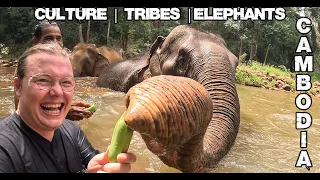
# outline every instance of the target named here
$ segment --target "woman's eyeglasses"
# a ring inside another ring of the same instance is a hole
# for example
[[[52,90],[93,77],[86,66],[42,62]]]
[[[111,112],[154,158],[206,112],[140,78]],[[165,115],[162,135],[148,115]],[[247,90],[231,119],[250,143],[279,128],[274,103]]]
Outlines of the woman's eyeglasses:
[[[30,81],[34,83],[42,90],[47,90],[45,91],[51,90],[57,80],[59,80],[59,83],[61,87],[64,92],[71,92],[75,87],[76,83],[74,78],[69,76],[62,78],[56,78],[51,75],[52,74],[43,73],[39,73],[41,74],[37,74],[30,77]]]

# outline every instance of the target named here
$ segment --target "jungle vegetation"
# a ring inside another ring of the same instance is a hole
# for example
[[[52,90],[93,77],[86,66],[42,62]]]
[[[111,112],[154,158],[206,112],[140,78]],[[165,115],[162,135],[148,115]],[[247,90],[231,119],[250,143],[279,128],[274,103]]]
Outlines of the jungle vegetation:
[[[286,7],[286,16],[285,20],[279,21],[263,21],[259,20],[253,21],[235,21],[231,20],[223,21],[192,21],[190,25],[198,28],[204,31],[220,34],[225,40],[229,49],[237,56],[241,58],[244,53],[247,54],[242,63],[254,61],[267,65],[278,66],[283,66],[292,71],[293,71],[294,55],[301,36],[296,28],[296,21],[301,11],[312,20],[312,30],[308,35],[308,39],[313,52],[314,66],[315,73],[320,73],[320,54],[319,50],[320,40],[320,29],[318,25],[320,21],[320,7],[308,7],[304,8],[290,7]],[[98,46],[104,45],[118,50],[122,49],[127,55],[137,53],[144,50],[146,42],[153,43],[157,36],[166,36],[175,26],[183,24],[188,24],[187,13],[188,7],[180,7],[180,12],[181,18],[176,21],[127,21],[121,12],[122,8],[118,7],[118,22],[114,24],[114,17],[113,8],[108,8],[108,20],[104,21],[94,21],[90,20],[82,21],[75,20],[71,21],[57,21],[62,30],[64,42],[64,46],[71,50],[79,42],[95,43]],[[35,7],[0,7],[0,57],[5,58],[15,58],[31,45],[31,39],[34,28],[38,21],[34,16]]]

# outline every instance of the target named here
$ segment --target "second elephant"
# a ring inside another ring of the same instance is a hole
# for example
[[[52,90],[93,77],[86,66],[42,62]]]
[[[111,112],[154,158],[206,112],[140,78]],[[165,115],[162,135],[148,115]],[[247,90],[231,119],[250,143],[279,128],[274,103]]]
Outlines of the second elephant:
[[[148,66],[148,57],[150,56],[149,52],[146,52],[129,59],[126,59],[122,61],[114,63],[110,65],[102,71],[96,82],[97,87],[102,87],[110,89],[116,91],[127,93],[130,88],[136,84],[137,84],[141,82],[145,79],[149,77],[150,77]]]
[[[103,69],[115,62],[121,61],[124,59],[123,58],[118,52],[113,49],[107,47],[101,46],[103,47],[98,47],[97,48],[95,44],[83,43],[78,43],[73,49],[69,56],[70,60],[72,64],[74,76],[76,77],[83,76],[87,76],[98,77]]]

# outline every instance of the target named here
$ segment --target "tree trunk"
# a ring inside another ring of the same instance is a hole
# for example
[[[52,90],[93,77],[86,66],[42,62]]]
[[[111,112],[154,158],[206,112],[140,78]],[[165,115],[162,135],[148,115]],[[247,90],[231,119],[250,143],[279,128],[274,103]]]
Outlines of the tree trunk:
[[[83,24],[79,23],[79,32],[78,37],[79,35],[79,41],[80,43],[84,43],[83,35],[82,30],[82,25]]]
[[[127,52],[127,49],[128,37],[124,35],[122,35],[121,38],[122,50],[123,48],[124,52]]]
[[[253,37],[251,40],[250,47],[251,47],[250,50],[250,56],[249,61],[252,61],[255,55],[255,52],[254,52],[256,48],[255,45]]]
[[[86,39],[86,43],[89,43],[89,38],[91,25],[91,21],[89,19],[87,29]]]
[[[263,65],[265,65],[267,58],[270,45],[269,43],[268,45],[265,57]]]
[[[309,9],[310,13],[310,17],[312,24],[311,35],[312,47],[317,50],[320,45],[320,34],[318,30],[318,25],[317,20],[319,9],[319,7],[310,7]]]
[[[107,34],[106,45],[108,46],[109,39],[110,27],[110,18],[108,21],[108,25]]]
[[[240,39],[240,45],[238,58],[240,62],[239,63],[240,65],[241,61],[241,56],[242,56],[244,52],[243,43],[243,39]]]

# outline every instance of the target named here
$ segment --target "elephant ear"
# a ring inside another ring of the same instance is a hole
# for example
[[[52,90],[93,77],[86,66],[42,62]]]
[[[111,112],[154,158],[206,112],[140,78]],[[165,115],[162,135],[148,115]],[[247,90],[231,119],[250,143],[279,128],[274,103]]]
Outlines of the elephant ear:
[[[98,61],[99,54],[96,47],[87,47],[87,52],[89,56],[92,61],[90,62],[95,63],[96,63],[97,59]]]
[[[100,60],[98,61],[102,60],[106,61],[108,66],[109,65],[110,65],[109,59],[101,52],[100,48],[96,48],[97,54],[98,52],[98,56],[97,60]]]
[[[178,76],[187,76],[187,74],[190,69],[191,68],[190,63],[191,60],[190,55],[185,49],[181,49],[177,57],[176,61],[172,61],[174,62],[171,68],[169,65],[167,68],[172,69],[168,71],[171,73],[168,74],[172,74]],[[166,71],[166,66],[164,65],[163,71]],[[166,61],[169,63],[170,65],[170,61]]]
[[[150,67],[150,71],[149,72],[153,75],[159,75],[161,74],[160,65],[160,60],[158,55],[157,54],[159,49],[161,49],[162,45],[165,40],[165,37],[161,36],[158,36],[154,43],[152,45],[150,49],[148,61],[149,67]]]
[[[152,56],[155,51],[159,48],[161,48],[162,45],[165,40],[165,37],[161,36],[158,36],[154,43],[152,45],[150,49],[150,57]]]
[[[145,78],[146,77],[145,74],[146,72],[149,68],[149,64],[146,60],[146,64],[140,69],[136,72],[137,74],[137,75],[139,82],[142,82]]]
[[[134,62],[135,60],[133,59],[130,60],[135,64],[137,68],[135,68],[135,69],[131,75],[131,78],[134,78],[129,81],[135,82],[133,83],[135,84],[139,83],[148,78],[151,77],[149,70],[149,59],[146,59],[147,54],[145,54],[141,57],[142,59],[141,61],[140,59],[136,60],[136,61],[137,63]],[[131,88],[133,86],[132,84]]]
[[[88,56],[88,60],[86,61],[85,62],[84,67],[86,67],[87,70],[87,76],[95,76],[96,66],[99,61],[100,56],[98,52],[97,53],[97,48],[94,46],[86,46],[86,51]],[[91,68],[87,69],[89,67]]]
[[[93,76],[96,77],[100,76],[100,75],[103,70],[104,69],[108,66],[110,65],[109,59],[106,57],[101,53],[99,48],[96,48],[97,56],[96,54],[96,59],[93,72]]]

